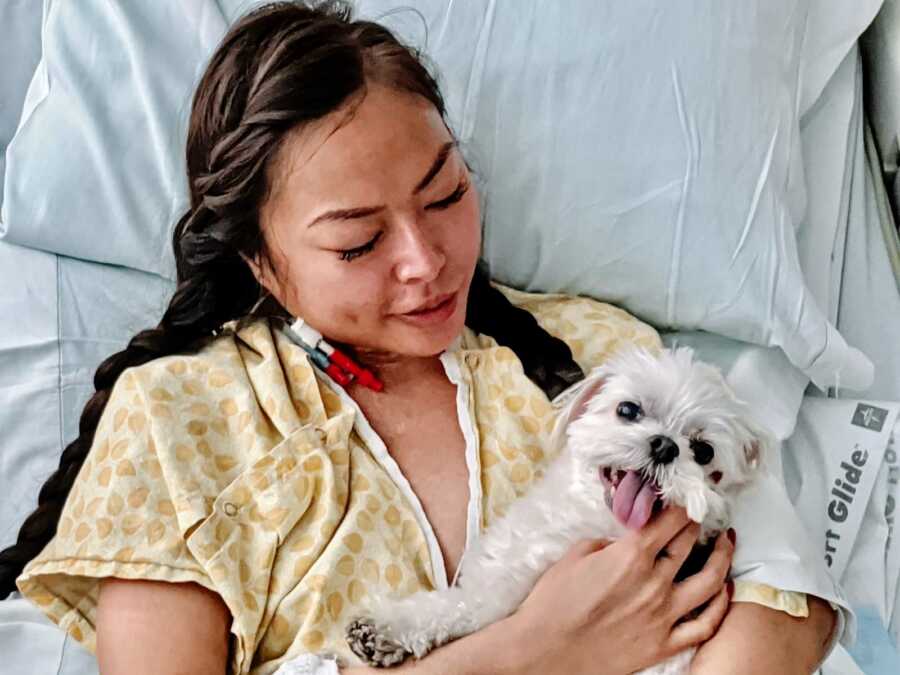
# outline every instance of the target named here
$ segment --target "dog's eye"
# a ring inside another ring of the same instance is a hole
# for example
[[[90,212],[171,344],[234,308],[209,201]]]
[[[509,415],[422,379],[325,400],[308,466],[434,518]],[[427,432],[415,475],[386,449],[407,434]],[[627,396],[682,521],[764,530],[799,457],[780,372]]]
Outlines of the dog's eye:
[[[635,421],[641,417],[643,413],[641,406],[637,403],[629,401],[626,401],[619,404],[616,411],[617,415],[621,418],[628,421]]]
[[[708,442],[697,440],[691,441],[690,446],[693,452],[695,460],[699,465],[705,465],[710,463],[714,456],[714,449]]]

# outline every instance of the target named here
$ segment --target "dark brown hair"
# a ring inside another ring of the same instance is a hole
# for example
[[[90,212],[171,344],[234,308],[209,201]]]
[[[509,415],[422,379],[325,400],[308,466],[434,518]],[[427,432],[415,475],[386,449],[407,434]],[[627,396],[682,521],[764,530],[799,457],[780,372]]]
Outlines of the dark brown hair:
[[[222,324],[234,319],[248,321],[261,289],[241,255],[267,258],[257,216],[270,188],[265,173],[288,131],[333,112],[365,94],[367,83],[375,82],[426,98],[445,117],[445,106],[437,85],[418,53],[400,43],[391,32],[376,23],[352,20],[347,4],[329,1],[312,7],[299,2],[276,2],[257,8],[234,25],[215,52],[194,94],[186,148],[190,208],[174,228],[173,244],[177,273],[177,288],[158,326],[135,334],[125,349],[103,360],[94,377],[95,392],[80,417],[79,436],[64,449],[59,466],[39,491],[37,509],[23,522],[16,544],[0,552],[0,599],[15,590],[15,578],[54,536],[63,505],[93,442],[95,431],[117,377],[126,369],[166,355],[196,352],[221,333]],[[542,330],[528,312],[515,308],[490,284],[487,271],[480,265],[472,285],[467,310],[467,323],[474,331],[487,334],[517,351],[527,374],[551,397],[583,376],[566,345]],[[271,301],[261,315],[286,315],[284,309]]]

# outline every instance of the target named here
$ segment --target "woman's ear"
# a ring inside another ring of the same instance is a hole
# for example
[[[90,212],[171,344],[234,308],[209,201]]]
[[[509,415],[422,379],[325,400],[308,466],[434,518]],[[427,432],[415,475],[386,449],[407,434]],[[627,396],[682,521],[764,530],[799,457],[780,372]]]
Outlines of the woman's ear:
[[[239,255],[250,268],[254,276],[261,285],[262,283],[262,272],[260,264],[256,258],[251,258],[242,252],[239,252]]]
[[[280,300],[281,298],[281,289],[269,263],[264,258],[260,253],[252,258],[239,251],[240,256],[248,266],[259,284],[266,290]]]

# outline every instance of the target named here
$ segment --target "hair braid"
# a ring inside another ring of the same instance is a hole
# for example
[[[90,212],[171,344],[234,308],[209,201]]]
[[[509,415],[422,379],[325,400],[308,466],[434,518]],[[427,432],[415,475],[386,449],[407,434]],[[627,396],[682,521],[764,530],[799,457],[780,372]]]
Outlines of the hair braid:
[[[525,373],[551,400],[571,385],[583,379],[584,373],[575,361],[567,344],[544,330],[531,313],[512,304],[505,295],[491,285],[486,267],[482,264],[477,267],[472,283],[467,306],[467,325],[473,330],[493,337],[498,343],[513,350],[521,361]]]

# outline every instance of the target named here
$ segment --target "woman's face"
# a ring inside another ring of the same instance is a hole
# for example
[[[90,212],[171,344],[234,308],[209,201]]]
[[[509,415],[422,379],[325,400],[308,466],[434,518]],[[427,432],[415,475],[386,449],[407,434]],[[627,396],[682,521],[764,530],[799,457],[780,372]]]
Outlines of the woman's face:
[[[445,349],[463,328],[468,291],[480,249],[480,217],[476,191],[464,161],[440,115],[427,100],[382,87],[371,87],[348,121],[345,109],[288,136],[273,166],[270,194],[259,219],[276,274],[253,266],[258,278],[294,316],[300,317],[331,340],[370,350],[410,356],[431,356]]]

